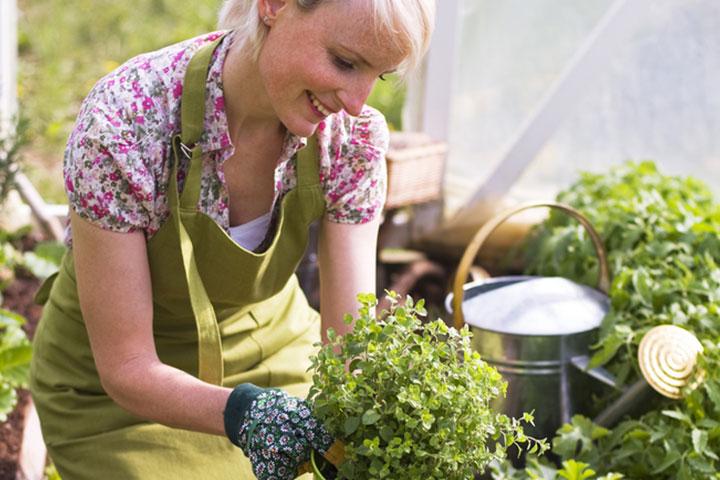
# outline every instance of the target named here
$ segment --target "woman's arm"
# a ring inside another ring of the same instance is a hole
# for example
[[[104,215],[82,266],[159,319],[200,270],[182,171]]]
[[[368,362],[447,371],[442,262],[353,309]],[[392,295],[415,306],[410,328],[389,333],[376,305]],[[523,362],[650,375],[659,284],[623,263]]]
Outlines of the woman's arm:
[[[167,425],[207,433],[224,434],[223,411],[231,389],[208,384],[180,370],[162,363],[158,358],[153,337],[153,318],[152,291],[145,239],[142,232],[118,233],[104,230],[87,222],[71,211],[71,222],[73,234],[73,250],[80,303],[96,365],[102,384],[109,396],[120,406],[136,416]]]
[[[348,224],[336,223],[326,219],[322,220],[320,229],[318,253],[320,272],[320,294],[323,341],[327,341],[326,332],[331,326],[339,335],[350,331],[352,327],[344,324],[343,317],[346,313],[356,314],[359,306],[356,297],[358,293],[375,293],[376,285],[376,246],[381,215],[377,215],[375,219],[363,224]]]

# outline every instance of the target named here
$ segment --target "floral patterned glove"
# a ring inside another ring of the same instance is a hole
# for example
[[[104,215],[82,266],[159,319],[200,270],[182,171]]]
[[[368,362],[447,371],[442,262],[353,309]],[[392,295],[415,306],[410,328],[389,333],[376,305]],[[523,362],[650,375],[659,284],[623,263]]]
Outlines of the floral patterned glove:
[[[309,459],[310,451],[314,449],[323,454],[329,449],[333,440],[324,427],[312,415],[306,402],[277,389],[264,389],[251,384],[241,384],[233,390],[227,402],[224,416],[226,436],[237,446],[241,448],[252,464],[253,470],[258,480],[291,480],[296,478],[298,467]]]

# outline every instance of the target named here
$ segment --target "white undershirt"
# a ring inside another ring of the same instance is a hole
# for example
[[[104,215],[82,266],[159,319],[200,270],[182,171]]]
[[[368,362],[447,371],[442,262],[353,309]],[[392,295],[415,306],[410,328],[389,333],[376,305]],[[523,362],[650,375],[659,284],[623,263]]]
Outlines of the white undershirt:
[[[254,251],[262,242],[267,234],[270,224],[272,211],[243,224],[229,227],[229,234],[235,242],[244,248],[250,251]]]

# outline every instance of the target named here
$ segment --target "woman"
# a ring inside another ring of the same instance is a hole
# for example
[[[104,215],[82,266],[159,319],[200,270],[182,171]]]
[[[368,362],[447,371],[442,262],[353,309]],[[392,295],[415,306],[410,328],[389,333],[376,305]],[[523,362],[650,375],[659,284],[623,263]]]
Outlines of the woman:
[[[227,29],[136,57],[101,80],[85,100],[66,151],[64,172],[71,209],[68,243],[72,246],[57,276],[39,291],[39,301],[47,300],[36,338],[31,385],[50,453],[63,479],[211,478],[294,478],[298,465],[307,460],[310,450],[326,451],[332,440],[300,401],[309,387],[309,357],[326,328],[345,331],[342,314],[356,310],[356,292],[374,291],[376,235],[384,196],[384,153],[387,147],[387,129],[381,114],[363,105],[378,76],[415,65],[426,48],[432,26],[434,0],[227,0],[221,12],[221,27]],[[321,217],[319,249],[322,323],[299,289],[294,272],[306,246],[308,224]]]

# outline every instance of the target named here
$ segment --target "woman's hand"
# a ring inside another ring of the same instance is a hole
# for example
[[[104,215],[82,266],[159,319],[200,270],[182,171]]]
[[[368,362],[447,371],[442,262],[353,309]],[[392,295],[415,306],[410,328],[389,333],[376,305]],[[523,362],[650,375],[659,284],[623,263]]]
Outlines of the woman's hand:
[[[226,434],[235,445],[239,446],[250,460],[255,474],[259,480],[279,479],[291,480],[297,477],[298,466],[308,461],[312,449],[324,454],[333,443],[333,439],[321,423],[313,417],[306,402],[277,389],[264,389],[251,384],[242,384],[234,389],[228,400],[224,415]]]

